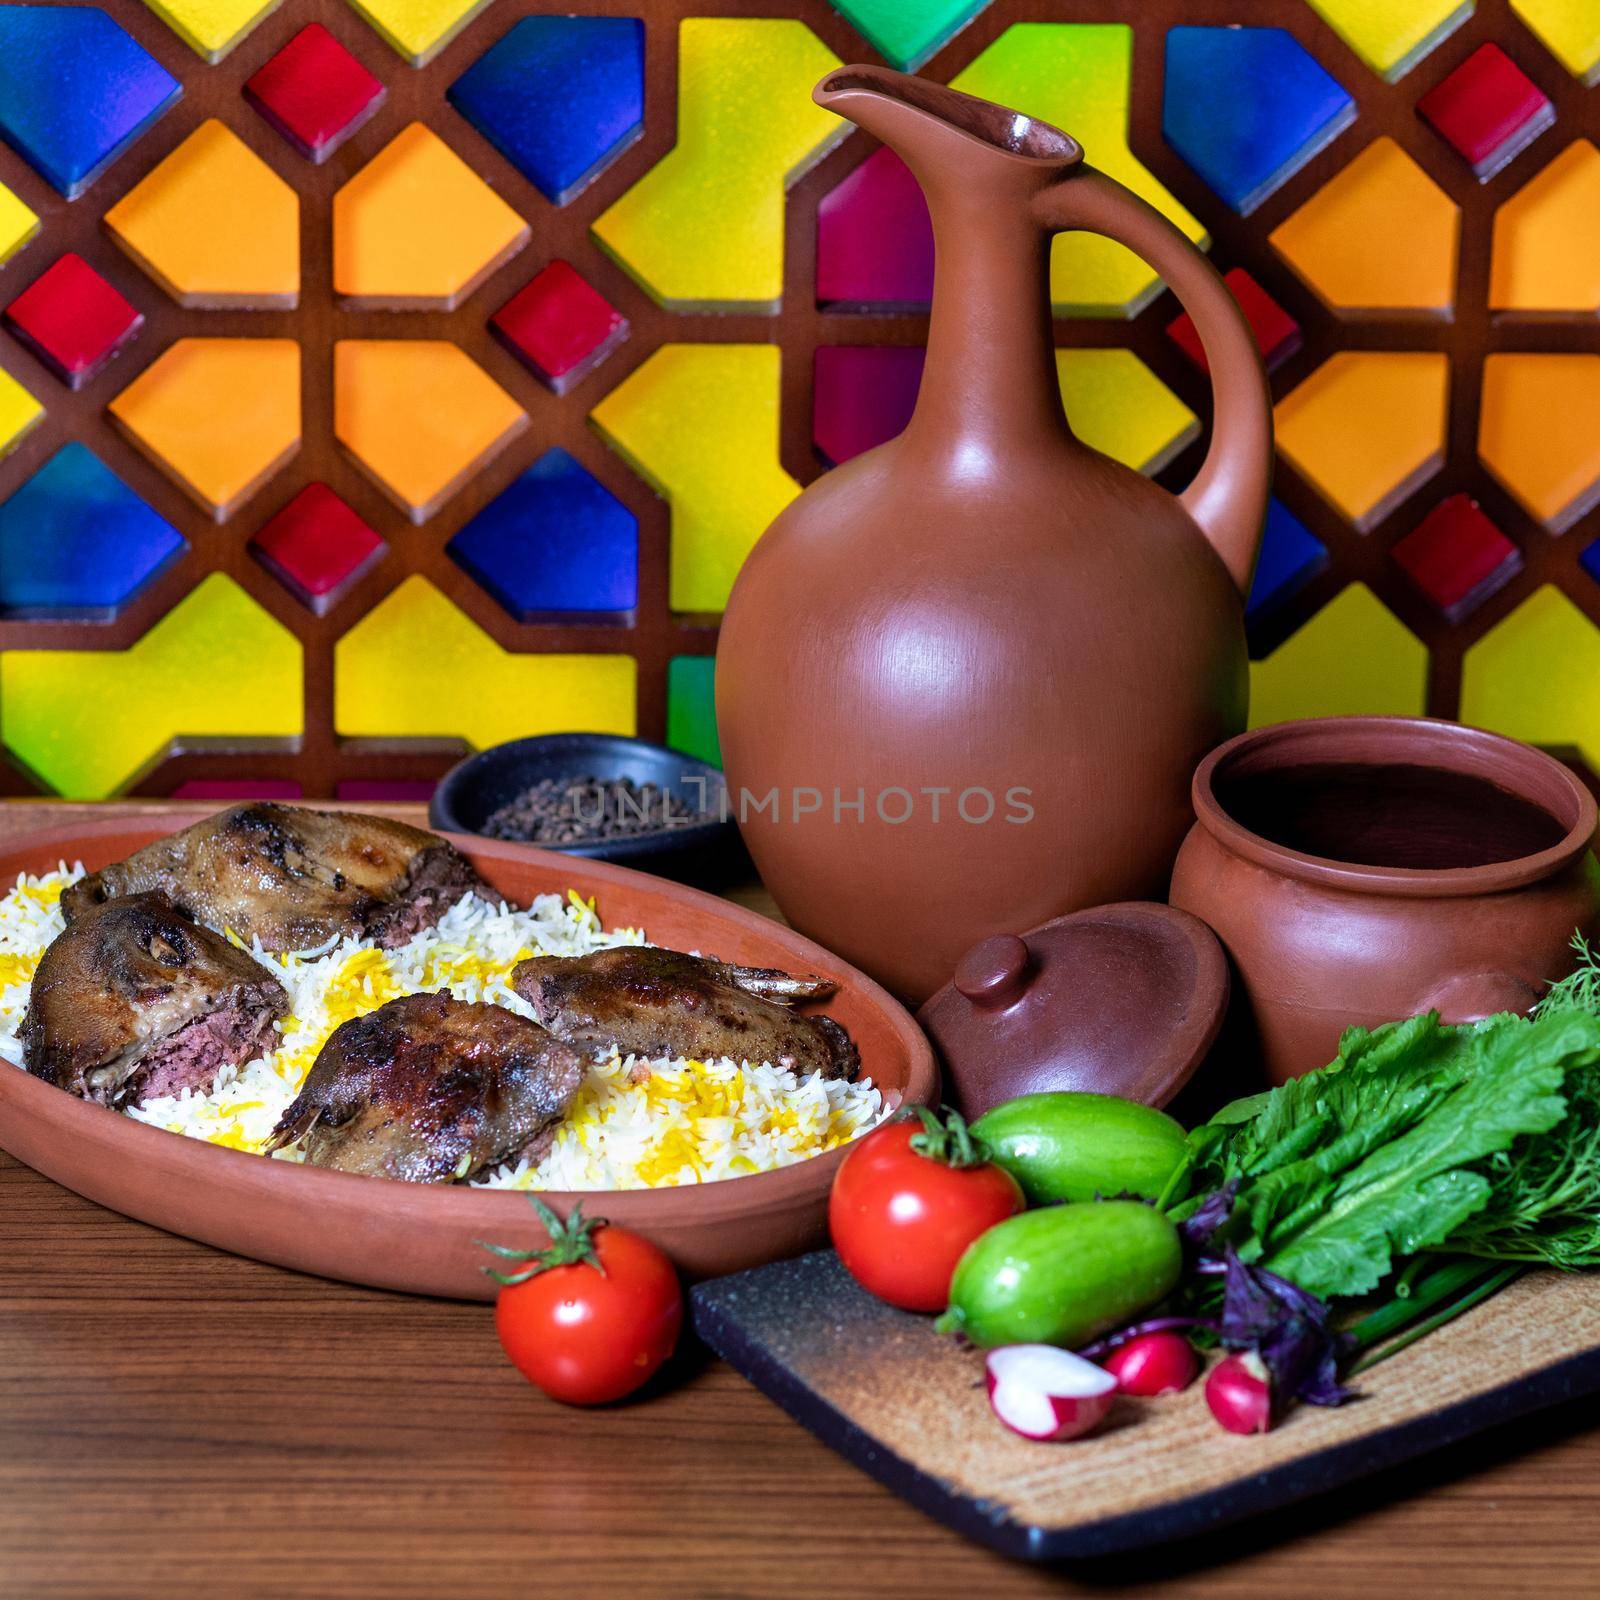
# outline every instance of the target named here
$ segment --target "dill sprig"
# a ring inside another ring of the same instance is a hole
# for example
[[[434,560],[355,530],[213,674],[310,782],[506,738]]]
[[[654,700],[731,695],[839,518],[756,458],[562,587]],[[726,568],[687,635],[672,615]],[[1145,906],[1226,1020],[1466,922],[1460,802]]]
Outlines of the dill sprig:
[[[1496,1261],[1543,1264],[1567,1270],[1600,1267],[1600,1092],[1592,1067],[1568,1080],[1566,1117],[1549,1133],[1520,1140],[1512,1149],[1491,1157],[1482,1169],[1493,1185],[1488,1204],[1450,1237],[1448,1249]]]
[[[1572,973],[1551,986],[1535,1008],[1534,1016],[1543,1016],[1563,1012],[1579,1011],[1600,1017],[1600,959],[1581,932],[1575,932],[1570,944],[1578,957],[1578,964]]]
[[[1489,1159],[1481,1168],[1493,1183],[1489,1203],[1454,1234],[1449,1248],[1498,1261],[1540,1263],[1571,1270],[1600,1266],[1600,1067],[1590,1063],[1569,1073],[1564,1087],[1567,1109],[1562,1121],[1546,1134],[1523,1139]],[[1576,1012],[1600,1018],[1600,955],[1580,931],[1570,941],[1578,962],[1572,973],[1552,985],[1534,1009],[1535,1019]]]

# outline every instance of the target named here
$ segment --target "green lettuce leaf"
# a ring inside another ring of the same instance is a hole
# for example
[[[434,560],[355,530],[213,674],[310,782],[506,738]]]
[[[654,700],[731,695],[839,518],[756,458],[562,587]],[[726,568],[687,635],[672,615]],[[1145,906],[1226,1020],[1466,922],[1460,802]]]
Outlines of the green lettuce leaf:
[[[1484,1163],[1525,1136],[1545,1133],[1562,1120],[1567,1103],[1562,1091],[1568,1072],[1600,1061],[1600,1018],[1567,1012],[1537,1021],[1502,1016],[1474,1026],[1446,1027],[1432,1014],[1370,1031],[1351,1030],[1331,1066],[1263,1096],[1236,1103],[1193,1136],[1196,1196],[1237,1177],[1242,1182],[1226,1236],[1246,1261],[1257,1261],[1321,1297],[1367,1294],[1390,1272],[1397,1258],[1438,1246],[1489,1203],[1492,1185]]]

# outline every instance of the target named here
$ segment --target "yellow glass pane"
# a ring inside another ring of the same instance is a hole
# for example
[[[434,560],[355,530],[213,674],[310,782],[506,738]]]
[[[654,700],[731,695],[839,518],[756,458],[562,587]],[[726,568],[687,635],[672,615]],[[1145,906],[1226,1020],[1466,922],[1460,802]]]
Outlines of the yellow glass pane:
[[[352,7],[398,53],[416,66],[422,66],[432,59],[489,4],[489,0],[349,0]]]
[[[1426,703],[1427,651],[1419,639],[1361,582],[1349,585],[1295,634],[1263,660],[1251,663],[1250,726],[1257,727],[1295,718],[1337,715],[1421,715]]]
[[[202,308],[287,308],[297,304],[300,276],[299,200],[294,190],[221,121],[206,121],[104,215],[104,223],[121,247],[181,305]]]
[[[1360,530],[1370,527],[1440,467],[1444,443],[1449,378],[1448,357],[1435,353],[1345,352],[1334,355],[1276,406],[1275,416],[1278,450]]]
[[[26,245],[39,232],[40,222],[39,217],[4,184],[0,184],[0,267]]]
[[[1056,362],[1063,401],[1074,431],[1082,441],[1140,472],[1156,473],[1196,436],[1200,425],[1194,413],[1129,349],[1057,349]]]
[[[1600,633],[1578,607],[1555,587],[1547,585],[1539,589],[1467,651],[1462,667],[1461,720],[1544,746],[1577,748],[1591,764],[1600,765]]]
[[[146,5],[197,53],[211,63],[220,60],[257,24],[276,9],[281,0],[145,0]]]
[[[1600,153],[1590,141],[1581,139],[1575,141],[1497,210],[1494,223],[1490,291],[1491,308],[1530,311],[1600,311]]]
[[[800,490],[778,458],[780,355],[775,346],[725,345],[663,345],[595,408],[590,419],[632,467],[669,501],[671,509],[670,606],[680,612],[721,611],[741,564],[763,530]]]
[[[293,737],[303,730],[302,650],[291,634],[227,576],[212,573],[132,646],[122,651],[12,650],[0,654],[0,738],[22,763],[58,793],[96,800],[128,787],[164,755],[174,740]]]
[[[335,292],[357,304],[398,309],[453,309],[528,241],[529,227],[448,145],[422,123],[416,121],[403,130],[335,195],[333,205],[333,271]]]
[[[44,408],[32,394],[14,377],[0,368],[0,457],[4,457],[25,437],[44,415]]]
[[[675,310],[705,308],[773,311],[782,298],[785,189],[851,129],[811,101],[814,82],[840,62],[802,22],[784,19],[689,18],[679,30],[678,135],[674,148],[595,222],[593,235],[654,297]]]
[[[110,403],[109,412],[131,440],[218,521],[223,521],[298,451],[301,434],[300,387],[300,345],[293,339],[190,338],[177,341]]]
[[[1400,77],[1466,19],[1474,10],[1473,0],[1307,0],[1372,70],[1392,81]]]
[[[347,340],[334,345],[335,433],[352,458],[413,522],[422,523],[527,425],[527,416],[511,396],[458,347],[445,341]]]
[[[1083,146],[1088,160],[1155,206],[1204,249],[1210,244],[1205,229],[1137,158],[1128,147],[1128,127],[1132,30],[1125,25],[1090,23],[1026,23],[1010,27],[951,81],[959,90],[1012,107],[1061,127]],[[1133,315],[1160,290],[1160,282],[1153,270],[1125,247],[1097,235],[1076,233],[1057,236],[1051,252],[1051,297],[1058,314]]]
[[[1564,531],[1600,498],[1600,356],[1583,354],[1504,353],[1488,355],[1484,364],[1478,447],[1482,460],[1526,509],[1554,532]]]
[[[1458,209],[1394,140],[1385,136],[1374,141],[1270,235],[1271,242],[1330,307],[1339,310],[1448,312],[1454,301],[1460,217]]]
[[[335,645],[335,724],[342,736],[462,738],[477,748],[520,737],[564,731],[596,731],[632,735],[636,727],[636,665],[627,654],[527,654],[507,652],[421,576],[410,576]]]
[[[1600,6],[1593,0],[1512,0],[1512,8],[1568,70],[1587,84],[1600,82]]]

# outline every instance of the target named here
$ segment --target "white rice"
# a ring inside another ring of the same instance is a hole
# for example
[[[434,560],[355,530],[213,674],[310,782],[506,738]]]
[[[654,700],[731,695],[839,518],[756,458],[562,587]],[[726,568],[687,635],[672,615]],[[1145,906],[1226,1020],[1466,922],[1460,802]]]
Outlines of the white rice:
[[[474,1181],[485,1186],[540,1190],[627,1189],[675,1185],[745,1175],[795,1163],[846,1143],[885,1118],[883,1098],[867,1079],[853,1083],[797,1074],[767,1063],[623,1058],[613,1055],[591,1066],[573,1106],[540,1161],[509,1163]],[[278,956],[250,947],[255,958],[284,982],[291,1012],[276,1025],[281,1041],[273,1050],[222,1076],[213,1092],[154,1099],[125,1113],[143,1122],[230,1148],[259,1153],[331,1033],[342,1023],[406,994],[444,988],[461,1000],[491,1002],[531,1018],[531,1009],[508,985],[511,968],[532,954],[579,955],[610,946],[646,943],[642,929],[603,930],[595,905],[570,892],[539,897],[527,911],[465,895],[437,924],[393,951],[354,939]],[[58,902],[63,889],[83,875],[81,866],[21,877],[0,900],[0,1059],[22,1066],[19,1034],[37,961],[64,925]],[[296,1151],[282,1151],[275,1159],[298,1160]]]

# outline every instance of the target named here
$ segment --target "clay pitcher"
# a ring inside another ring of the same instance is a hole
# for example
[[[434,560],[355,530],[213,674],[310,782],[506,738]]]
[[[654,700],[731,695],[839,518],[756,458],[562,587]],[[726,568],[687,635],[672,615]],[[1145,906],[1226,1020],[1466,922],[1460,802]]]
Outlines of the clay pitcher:
[[[1172,861],[1190,823],[1189,778],[1204,753],[1245,726],[1248,676],[1242,613],[1270,488],[1271,435],[1268,387],[1246,321],[1206,258],[1151,207],[1089,165],[1067,134],[1020,114],[889,69],[850,66],[826,77],[814,97],[896,149],[922,184],[932,216],[938,262],[926,366],[914,415],[902,436],[824,475],[771,524],[732,589],[718,650],[717,711],[724,761],[745,839],[762,876],[789,921],[914,1002],[928,997],[975,941],[1099,903],[1164,896]],[[1214,379],[1215,421],[1209,452],[1193,484],[1178,498],[1076,439],[1060,404],[1047,290],[1049,239],[1062,230],[1092,230],[1131,246],[1170,284],[1195,319]]]

